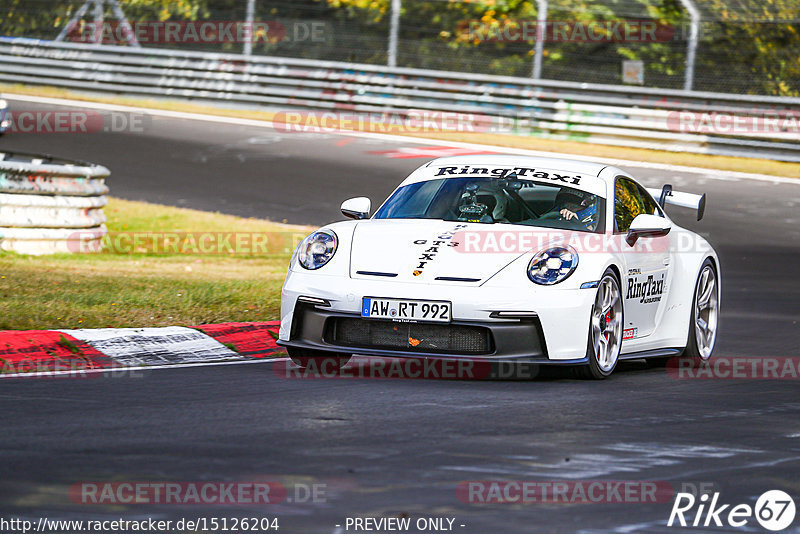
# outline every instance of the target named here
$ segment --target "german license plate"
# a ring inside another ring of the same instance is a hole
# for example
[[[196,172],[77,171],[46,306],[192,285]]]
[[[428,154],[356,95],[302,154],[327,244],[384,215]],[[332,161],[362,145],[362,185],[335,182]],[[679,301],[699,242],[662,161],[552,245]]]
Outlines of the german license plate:
[[[362,308],[361,317],[375,319],[387,319],[405,322],[434,322],[447,323],[451,321],[451,303],[446,301],[436,301],[401,299],[394,299],[363,297],[362,302]]]

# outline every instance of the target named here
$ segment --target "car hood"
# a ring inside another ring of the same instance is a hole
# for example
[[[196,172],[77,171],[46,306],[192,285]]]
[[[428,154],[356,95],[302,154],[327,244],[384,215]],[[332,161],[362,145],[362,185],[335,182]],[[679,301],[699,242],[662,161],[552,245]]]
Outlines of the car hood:
[[[489,232],[515,231],[513,226],[474,224],[436,220],[389,219],[360,221],[354,230],[351,253],[350,274],[351,278],[405,282],[414,282],[432,284],[480,285],[526,252],[518,250],[505,251],[475,252],[464,244],[469,235],[485,236]]]

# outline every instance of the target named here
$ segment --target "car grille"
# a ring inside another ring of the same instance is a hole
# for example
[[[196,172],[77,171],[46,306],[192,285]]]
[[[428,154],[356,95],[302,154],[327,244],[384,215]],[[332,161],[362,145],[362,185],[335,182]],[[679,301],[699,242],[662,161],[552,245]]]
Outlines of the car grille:
[[[464,325],[418,323],[402,323],[389,321],[336,317],[329,320],[326,326],[325,341],[332,344],[364,348],[383,348],[411,352],[425,352],[478,355],[491,353],[492,344],[490,330],[484,327]]]

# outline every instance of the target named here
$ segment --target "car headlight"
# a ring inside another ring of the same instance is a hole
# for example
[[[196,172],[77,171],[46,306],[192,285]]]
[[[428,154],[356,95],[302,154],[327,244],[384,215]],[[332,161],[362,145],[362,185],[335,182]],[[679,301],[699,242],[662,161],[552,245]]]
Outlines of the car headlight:
[[[8,107],[8,104],[6,100],[2,99],[0,99],[0,109],[4,109]]]
[[[338,239],[335,233],[330,230],[319,230],[306,237],[300,244],[297,251],[297,259],[301,266],[310,270],[315,270],[320,268],[329,262],[336,252],[338,245]]]
[[[539,252],[531,259],[527,271],[529,279],[535,283],[542,285],[551,285],[559,283],[569,277],[574,271],[578,265],[579,258],[577,253],[572,247],[568,246],[556,246]]]

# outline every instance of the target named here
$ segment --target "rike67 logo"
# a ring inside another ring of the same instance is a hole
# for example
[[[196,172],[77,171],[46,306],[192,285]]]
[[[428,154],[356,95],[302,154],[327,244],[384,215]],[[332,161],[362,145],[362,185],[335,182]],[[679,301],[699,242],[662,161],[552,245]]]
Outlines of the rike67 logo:
[[[791,526],[795,518],[796,510],[794,500],[787,493],[780,490],[770,490],[762,494],[753,506],[746,504],[731,505],[720,503],[720,493],[703,494],[698,497],[690,493],[678,493],[673,504],[667,526],[696,527],[731,527],[752,529],[754,519],[762,528],[772,531],[781,531]]]

